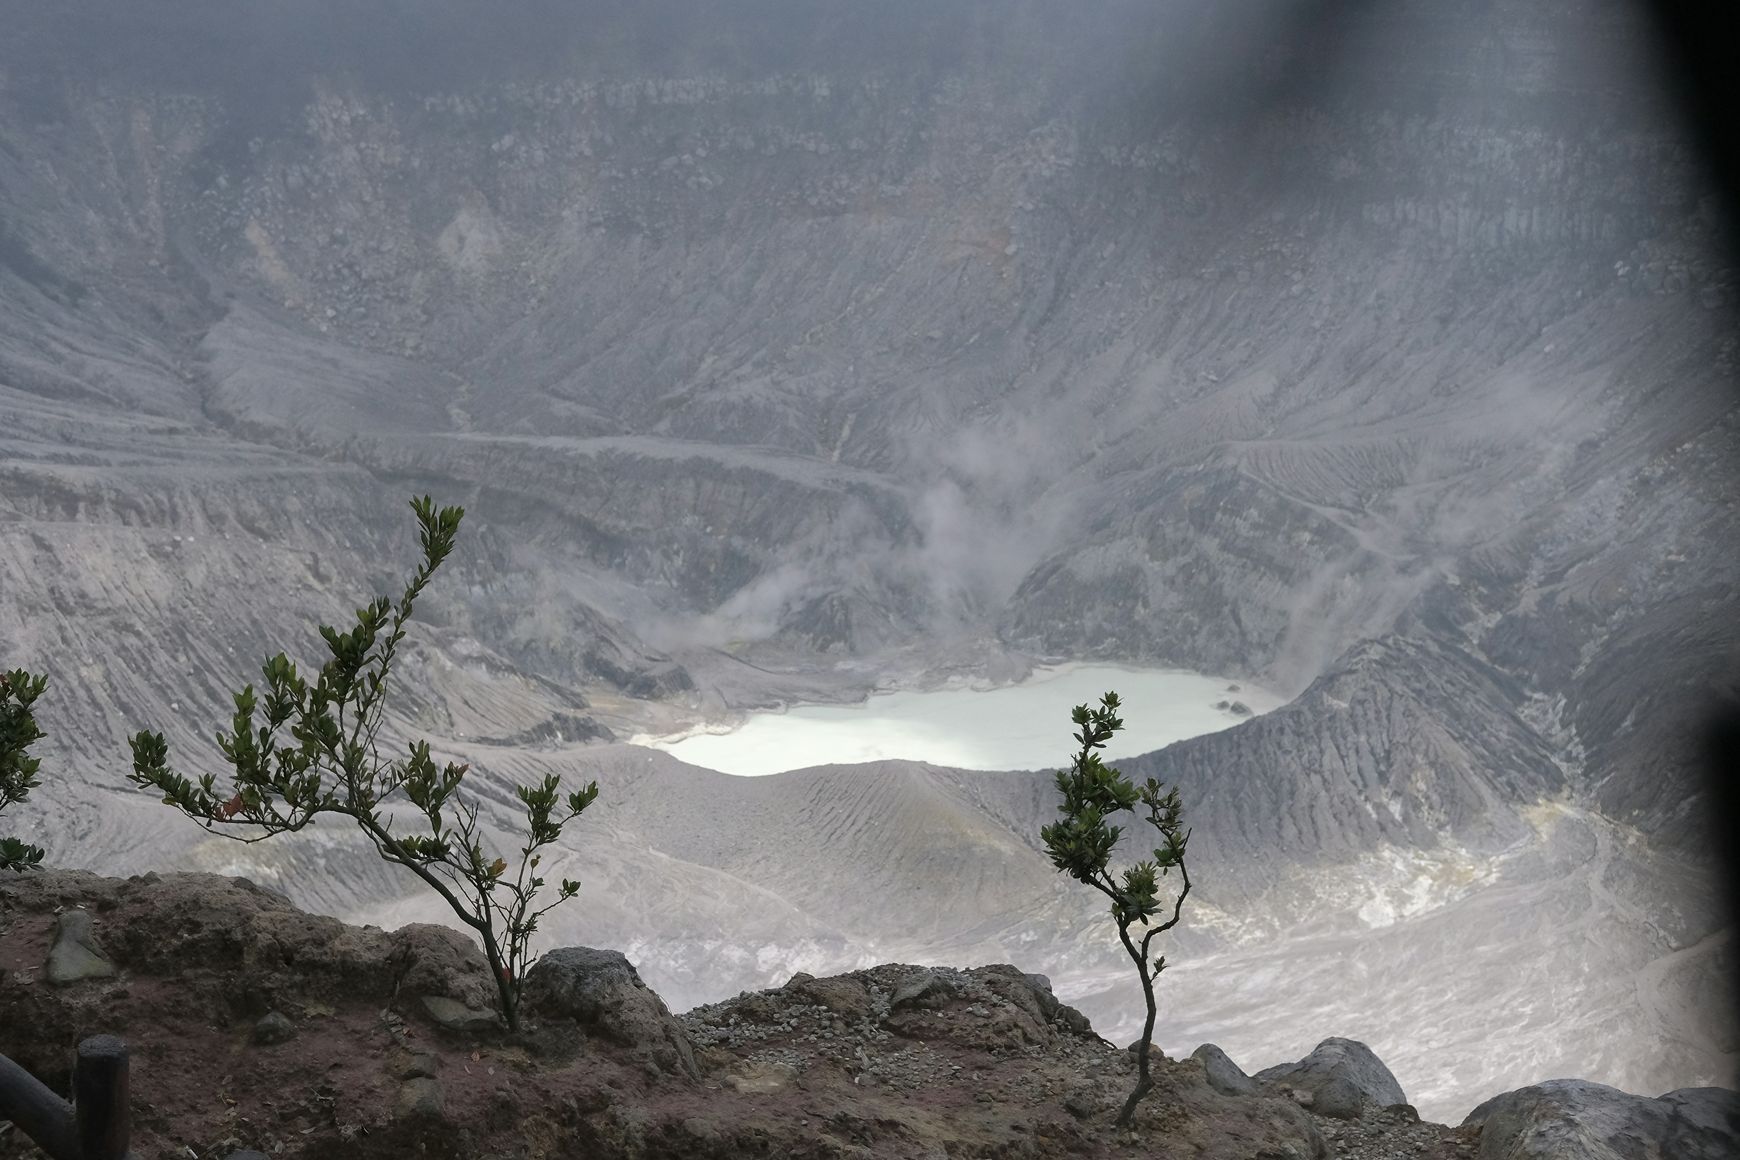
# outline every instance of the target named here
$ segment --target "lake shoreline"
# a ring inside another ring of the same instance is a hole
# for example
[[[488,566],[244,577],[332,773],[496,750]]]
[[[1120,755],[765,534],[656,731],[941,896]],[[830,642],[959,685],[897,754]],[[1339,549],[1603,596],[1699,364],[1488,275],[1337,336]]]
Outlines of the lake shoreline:
[[[667,752],[687,762],[738,776],[761,776],[816,765],[902,759],[981,770],[1046,768],[1049,761],[1034,761],[1034,754],[1056,750],[1060,761],[1068,747],[1069,709],[1115,689],[1123,699],[1126,733],[1106,754],[1114,759],[1149,752],[1187,738],[1229,728],[1284,704],[1281,695],[1247,681],[1180,670],[1088,661],[1032,664],[1023,680],[991,685],[981,676],[955,672],[938,682],[876,690],[854,703],[798,701],[671,733],[634,735],[629,743]]]

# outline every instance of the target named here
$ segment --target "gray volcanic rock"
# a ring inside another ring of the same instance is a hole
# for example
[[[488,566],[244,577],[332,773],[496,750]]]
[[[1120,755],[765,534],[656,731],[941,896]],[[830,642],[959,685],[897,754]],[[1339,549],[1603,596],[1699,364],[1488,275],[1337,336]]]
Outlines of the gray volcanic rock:
[[[438,1079],[430,1077],[417,1077],[405,1081],[400,1088],[396,1105],[397,1114],[404,1117],[437,1119],[442,1116],[445,1106],[444,1092]]]
[[[57,921],[54,940],[44,968],[44,976],[50,983],[67,984],[94,978],[113,977],[117,972],[114,962],[102,951],[95,938],[91,916],[82,909],[63,913]]]
[[[955,986],[949,979],[929,969],[921,968],[898,985],[889,997],[889,1007],[892,1012],[910,1008],[924,1008],[941,1006],[954,996]]]
[[[276,1046],[286,1043],[295,1038],[297,1030],[293,1022],[281,1012],[270,1011],[254,1024],[251,1034],[252,1043],[262,1046]]]
[[[646,986],[632,965],[620,951],[576,947],[554,949],[538,959],[525,979],[523,1001],[527,1009],[548,1020],[567,1020],[625,1046],[645,1051],[650,1059],[667,1070],[699,1074],[687,1035],[657,993]]]
[[[463,1002],[440,995],[425,994],[418,997],[422,1007],[428,1016],[441,1026],[455,1031],[472,1032],[494,1029],[500,1025],[500,1018],[493,1009],[472,1007]]]
[[[1481,1126],[1479,1160],[1650,1160],[1655,1157],[1671,1157],[1675,1160],[1725,1160],[1740,1153],[1740,1092],[1718,1088],[1680,1089],[1652,1100],[1584,1080],[1565,1079],[1548,1081],[1495,1096],[1472,1111],[1463,1124]]]
[[[1214,1089],[1228,1095],[1250,1095],[1260,1090],[1256,1082],[1249,1076],[1222,1050],[1214,1044],[1202,1044],[1193,1051],[1190,1057],[1201,1062],[1208,1082]]]
[[[1350,1080],[1342,1076],[1334,1076],[1310,1091],[1310,1108],[1317,1114],[1343,1120],[1357,1120],[1372,1103],[1361,1089]]]
[[[281,896],[244,879],[201,874],[173,874],[123,880],[100,878],[86,872],[49,870],[0,882],[0,905],[6,914],[45,914],[63,906],[87,907],[105,915],[106,974],[122,968],[133,974],[155,977],[177,974],[203,978],[225,971],[230,985],[220,993],[211,1017],[256,1020],[270,1011],[290,1013],[339,993],[385,1005],[399,995],[438,994],[477,1008],[491,1005],[495,995],[481,951],[463,933],[446,926],[412,924],[392,932],[349,926],[333,918],[305,913]],[[55,920],[60,939],[78,943],[81,956],[89,956],[89,915],[81,909],[67,911]]]
[[[1041,1025],[1057,1024],[1073,1034],[1083,1036],[1092,1034],[1091,1024],[1087,1017],[1076,1009],[1059,1001],[1054,994],[1048,979],[1044,975],[1024,972],[1008,963],[984,966],[975,972],[999,997],[1024,1011]]]
[[[1364,1043],[1333,1036],[1324,1040],[1306,1057],[1296,1062],[1278,1065],[1259,1071],[1253,1078],[1261,1084],[1290,1087],[1325,1099],[1324,1113],[1346,1118],[1358,1115],[1358,1102],[1363,1101],[1381,1107],[1408,1103],[1405,1094],[1387,1067]]]

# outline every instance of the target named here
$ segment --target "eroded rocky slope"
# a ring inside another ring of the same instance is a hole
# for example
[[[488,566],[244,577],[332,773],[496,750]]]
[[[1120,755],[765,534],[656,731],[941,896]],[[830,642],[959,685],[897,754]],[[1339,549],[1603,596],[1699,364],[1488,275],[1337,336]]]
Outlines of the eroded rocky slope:
[[[1210,949],[1439,915],[1441,949],[1496,923],[1551,978],[1571,945],[1472,896],[1503,877],[1550,913],[1586,913],[1619,982],[1684,976],[1676,995],[1700,995],[1714,921],[1693,860],[1704,838],[1689,757],[1694,716],[1734,659],[1731,276],[1711,257],[1718,227],[1629,7],[1614,0],[1341,8],[1308,4],[1110,3],[808,3],[426,6],[186,1],[149,7],[6,3],[0,55],[0,652],[52,676],[50,782],[18,822],[60,862],[133,872],[178,861],[275,876],[304,903],[397,916],[398,885],[328,836],[241,865],[118,784],[130,728],[163,727],[196,765],[213,761],[206,737],[264,652],[317,648],[312,629],[390,585],[410,549],[401,496],[426,489],[471,509],[461,547],[426,604],[397,723],[470,760],[492,810],[512,802],[507,785],[554,769],[616,777],[617,820],[569,854],[603,890],[599,923],[644,945],[673,986],[723,948],[748,987],[812,953],[838,970],[909,936],[952,954],[1037,932],[1050,954],[1081,954],[1091,921],[1031,849],[1046,783],[903,768],[737,787],[589,741],[783,699],[849,697],[881,680],[1030,654],[1162,663],[1261,679],[1301,698],[1287,710],[1132,764],[1184,782],[1200,815]],[[1683,1082],[1725,1064],[1735,1045],[1697,1039],[1686,1000],[1624,999]],[[1425,997],[1434,972],[1401,937],[1320,947],[1326,971],[1358,948]],[[738,819],[743,851],[709,844],[713,817]],[[1549,814],[1612,842],[1546,840]],[[1574,1027],[1609,1000],[1570,986]],[[889,853],[896,819],[924,837]]]
[[[131,1049],[132,1150],[140,1156],[224,1157],[243,1146],[286,1157],[426,1155],[481,1160],[499,1157],[931,1157],[1168,1156],[1373,1160],[1548,1160],[1564,1142],[1671,1149],[1663,1154],[1715,1160],[1740,1140],[1740,1096],[1711,1089],[1674,1091],[1655,1101],[1579,1081],[1560,1081],[1498,1095],[1457,1128],[1422,1121],[1383,1062],[1363,1043],[1332,1036],[1303,1057],[1249,1075],[1212,1043],[1181,1059],[1155,1058],[1155,1085],[1126,1132],[1110,1123],[1133,1080],[1132,1056],[1099,1038],[1082,1014],[1056,1000],[1046,979],[1003,964],[964,970],[888,964],[823,979],[807,975],[675,1018],[618,952],[575,948],[552,951],[526,976],[526,1027],[511,1036],[488,1017],[488,965],[465,939],[444,927],[412,926],[390,934],[304,913],[245,879],[154,874],[123,881],[55,871],[0,877],[0,1018],[11,1058],[64,1092],[71,1044],[94,1033],[122,1035]],[[0,1156],[33,1154],[18,1132],[0,1133]]]

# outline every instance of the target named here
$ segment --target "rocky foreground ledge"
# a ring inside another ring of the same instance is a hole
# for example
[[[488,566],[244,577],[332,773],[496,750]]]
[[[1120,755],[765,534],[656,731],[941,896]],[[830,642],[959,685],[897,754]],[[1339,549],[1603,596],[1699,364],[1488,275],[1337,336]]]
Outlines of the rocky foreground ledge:
[[[1132,1133],[1111,1126],[1133,1076],[1132,1055],[1096,1037],[1084,1016],[1057,1001],[1044,978],[1001,965],[967,970],[888,965],[827,979],[797,975],[784,986],[673,1016],[618,952],[573,947],[547,954],[527,980],[528,1032],[512,1039],[490,1018],[487,966],[465,937],[443,927],[415,925],[390,933],[307,914],[247,880],[185,873],[118,880],[53,871],[0,877],[0,1050],[64,1093],[74,1043],[89,1034],[117,1033],[132,1045],[136,1156],[214,1158],[246,1146],[279,1157],[625,1158],[850,1157],[1199,1157],[1230,1160],[1406,1157],[1433,1160],[1596,1157],[1713,1160],[1740,1155],[1740,1096],[1720,1089],[1684,1090],[1649,1100],[1573,1079],[1498,1095],[1457,1127],[1420,1122],[1391,1073],[1362,1043],[1329,1038],[1304,1060],[1248,1076],[1211,1044],[1184,1060],[1163,1060]],[[0,1133],[0,1159],[36,1155],[13,1130]]]

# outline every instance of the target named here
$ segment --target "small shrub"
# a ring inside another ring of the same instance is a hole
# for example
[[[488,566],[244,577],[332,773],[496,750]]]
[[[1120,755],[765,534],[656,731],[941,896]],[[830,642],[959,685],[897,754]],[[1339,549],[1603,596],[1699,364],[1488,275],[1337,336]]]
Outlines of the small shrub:
[[[420,526],[423,560],[396,603],[383,596],[358,611],[350,631],[320,627],[330,655],[312,683],[281,653],[264,662],[264,699],[249,685],[236,695],[230,730],[217,734],[218,745],[233,773],[228,792],[220,792],[211,773],[193,780],[171,770],[163,736],[143,731],[132,737],[134,783],[163,794],[163,800],[215,832],[249,843],[302,829],[323,813],[349,817],[385,861],[408,868],[446,901],[461,921],[478,934],[495,977],[501,1015],[516,1032],[522,982],[530,963],[529,943],[541,916],[578,892],[579,882],[563,880],[554,901],[538,907],[540,852],[596,799],[596,782],[563,797],[556,774],[516,791],[525,810],[526,837],[512,874],[507,859],[486,854],[479,838],[478,807],[456,797],[469,767],[450,763],[438,769],[426,741],[415,741],[394,761],[383,756],[378,745],[388,684],[414,603],[452,548],[463,511],[455,506],[436,510],[429,496],[411,502]],[[387,807],[400,799],[414,808],[425,833],[399,832]]]
[[[24,800],[39,783],[35,775],[40,762],[27,754],[28,747],[44,735],[37,726],[31,707],[46,687],[46,678],[20,670],[0,673],[0,810]],[[22,870],[39,868],[44,855],[44,850],[10,837],[0,837],[0,870]]]
[[[1156,1017],[1154,983],[1167,964],[1163,955],[1149,960],[1152,939],[1176,925],[1191,884],[1184,860],[1190,831],[1184,829],[1176,787],[1162,793],[1160,783],[1150,778],[1139,788],[1117,770],[1104,764],[1097,753],[1123,726],[1116,692],[1107,692],[1097,709],[1078,704],[1072,711],[1072,722],[1081,730],[1073,736],[1080,746],[1069,769],[1056,773],[1060,819],[1040,830],[1047,852],[1059,870],[1107,895],[1120,941],[1138,969],[1146,1002],[1146,1020],[1138,1048],[1138,1080],[1116,1120],[1118,1127],[1130,1126],[1138,1102],[1151,1090],[1150,1042]],[[1139,803],[1162,839],[1150,858],[1125,869],[1118,879],[1107,868],[1123,831],[1106,821],[1111,814],[1134,809]],[[1158,881],[1176,868],[1182,881],[1167,920],[1150,925],[1163,909]],[[1138,943],[1130,931],[1139,924],[1145,928]]]

